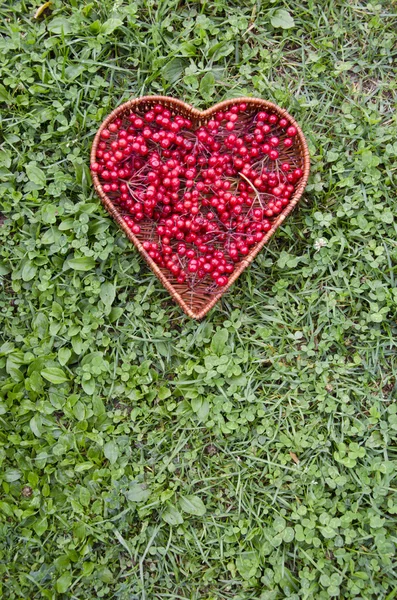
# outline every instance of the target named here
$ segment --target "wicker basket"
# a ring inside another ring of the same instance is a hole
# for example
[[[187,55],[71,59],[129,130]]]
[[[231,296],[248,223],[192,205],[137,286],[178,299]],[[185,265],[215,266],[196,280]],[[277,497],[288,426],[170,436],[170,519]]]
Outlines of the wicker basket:
[[[188,285],[178,283],[171,273],[159,267],[151,258],[142,246],[142,242],[146,239],[151,239],[151,226],[145,227],[145,220],[141,224],[141,233],[137,235],[133,234],[125,222],[118,208],[114,203],[110,194],[105,194],[97,173],[92,173],[92,177],[95,188],[109,214],[113,217],[128,238],[132,241],[158,278],[187,315],[195,319],[202,319],[253,260],[298,202],[302,195],[308,179],[310,167],[310,161],[307,143],[299,126],[287,111],[270,102],[261,99],[245,97],[227,100],[215,105],[208,110],[200,111],[178,99],[162,96],[147,96],[128,101],[117,108],[104,120],[95,137],[91,152],[91,162],[95,162],[96,153],[101,131],[118,117],[128,114],[133,110],[146,111],[159,103],[166,107],[174,114],[180,114],[191,119],[196,127],[208,121],[216,112],[224,110],[235,104],[243,102],[247,104],[247,112],[254,112],[259,109],[271,111],[281,117],[287,118],[290,123],[296,127],[298,132],[295,143],[291,149],[285,151],[285,158],[293,158],[303,171],[303,175],[287,206],[273,221],[271,229],[267,232],[262,241],[252,248],[249,254],[235,265],[235,269],[230,277],[227,285],[213,293],[209,293],[204,283],[199,285],[193,290],[189,289]]]

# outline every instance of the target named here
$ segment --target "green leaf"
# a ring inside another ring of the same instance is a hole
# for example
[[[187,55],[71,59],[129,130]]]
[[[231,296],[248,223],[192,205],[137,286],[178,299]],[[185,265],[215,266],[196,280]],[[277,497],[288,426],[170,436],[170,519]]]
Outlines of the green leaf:
[[[204,421],[207,417],[209,413],[210,409],[210,404],[208,400],[204,399],[201,406],[197,412],[197,416],[200,421]]]
[[[30,164],[29,164],[25,166],[25,169],[28,177],[30,181],[42,187],[44,187],[46,183],[46,177],[44,172],[38,167],[34,165]]]
[[[52,33],[57,34],[61,34],[68,35],[71,31],[71,27],[69,19],[60,17],[52,19],[47,25],[47,29]]]
[[[36,336],[42,339],[47,336],[49,323],[46,315],[40,312],[38,312],[34,318],[32,322],[33,330]]]
[[[130,484],[129,489],[126,494],[127,499],[132,502],[139,502],[146,501],[149,497],[152,491],[143,484],[133,482]]]
[[[289,12],[283,9],[277,9],[271,18],[271,25],[275,28],[279,28],[288,29],[294,27],[295,25],[293,17],[291,16]]]
[[[116,290],[114,285],[110,282],[105,282],[101,285],[100,292],[100,297],[103,302],[106,306],[111,306],[115,298]]]
[[[182,76],[186,65],[184,60],[178,58],[174,58],[170,61],[163,67],[162,72],[163,77],[165,78],[167,82],[172,84],[177,82]]]
[[[75,468],[76,473],[78,473],[86,471],[91,469],[95,465],[91,462],[87,461],[85,462],[79,463]]]
[[[73,407],[73,413],[77,420],[82,421],[85,419],[85,405],[80,401],[78,401]]]
[[[181,514],[175,506],[171,505],[170,504],[162,515],[163,520],[170,525],[174,526],[183,523],[183,518]]]
[[[196,397],[198,398],[194,398],[191,400],[191,404],[193,412],[197,413],[200,409],[202,405],[203,401],[202,397],[200,396]]]
[[[211,46],[208,52],[208,56],[210,56],[213,60],[215,62],[223,58],[228,56],[234,52],[235,48],[234,44],[230,42],[220,42]]]
[[[112,323],[116,321],[116,320],[120,318],[124,312],[123,308],[121,307],[113,307],[110,312],[108,316],[108,320]]]
[[[211,346],[212,351],[219,356],[223,354],[228,338],[229,334],[227,329],[219,329],[214,335],[212,339]]]
[[[10,266],[7,265],[3,262],[5,261],[0,261],[0,276],[3,276],[9,274],[11,270]]]
[[[12,97],[7,90],[4,85],[0,84],[0,102],[3,102],[7,104],[11,104],[12,102]]]
[[[164,400],[172,395],[171,391],[168,387],[164,386],[161,386],[158,390],[158,396],[159,400]]]
[[[5,472],[4,476],[4,480],[9,483],[19,480],[21,477],[21,472],[17,469],[9,469]]]
[[[35,436],[39,438],[41,437],[42,433],[42,427],[41,418],[39,414],[35,414],[30,421],[29,426],[30,424],[30,428]]]
[[[385,210],[381,213],[380,217],[382,222],[388,224],[390,224],[394,222],[394,217],[393,213],[389,210]]]
[[[103,568],[98,569],[96,573],[99,579],[105,583],[112,583],[113,581],[113,577],[112,573],[109,568],[105,567],[101,567]]]
[[[95,266],[95,262],[94,258],[90,257],[80,257],[76,258],[70,259],[67,262],[67,267],[71,268],[78,271],[88,271],[94,268]]]
[[[283,538],[284,542],[289,543],[293,541],[295,534],[294,529],[291,527],[286,527],[282,533]]]
[[[33,524],[33,528],[37,535],[40,536],[47,530],[48,526],[48,522],[46,517],[42,517],[37,521]]]
[[[179,505],[183,512],[197,516],[203,516],[206,512],[206,508],[202,500],[197,496],[193,495],[190,495],[179,498]]]
[[[33,264],[30,260],[27,260],[24,264],[22,269],[21,274],[23,281],[27,282],[32,280],[35,276],[37,271],[37,266]]]
[[[114,441],[109,441],[111,442],[107,442],[104,446],[104,454],[111,464],[115,464],[117,460],[119,455],[119,449],[117,445]]]
[[[122,20],[118,18],[111,18],[106,21],[106,22],[102,24],[100,31],[101,33],[105,35],[109,35],[111,34],[124,23],[123,22]]]
[[[214,91],[215,83],[215,79],[214,74],[210,71],[209,70],[203,77],[200,82],[200,92],[206,97],[211,97]]]
[[[71,573],[67,571],[67,572],[63,573],[56,583],[57,592],[60,593],[66,593],[69,588],[72,582],[72,578]]]
[[[68,378],[62,369],[57,367],[47,367],[41,371],[41,376],[48,381],[54,384],[60,384],[66,382]]]
[[[87,380],[83,379],[82,382],[82,387],[86,394],[89,395],[93,395],[95,391],[96,388],[95,379],[92,378]]]
[[[81,489],[80,487],[79,497],[80,503],[84,506],[89,506],[91,498],[91,495],[88,489],[84,487],[82,487]]]
[[[61,366],[65,366],[69,360],[71,356],[72,353],[70,349],[66,347],[63,347],[58,350],[58,359]]]
[[[102,415],[106,412],[104,404],[101,398],[97,396],[96,396],[92,399],[92,403],[94,415],[98,416]]]

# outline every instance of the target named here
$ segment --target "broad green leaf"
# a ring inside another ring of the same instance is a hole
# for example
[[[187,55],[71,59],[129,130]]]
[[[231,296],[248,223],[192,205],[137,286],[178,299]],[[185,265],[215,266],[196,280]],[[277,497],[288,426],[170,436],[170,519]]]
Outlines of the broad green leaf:
[[[24,263],[21,274],[23,281],[27,282],[32,280],[35,276],[37,271],[37,266],[33,264],[30,260],[28,260]]]
[[[95,465],[91,462],[88,461],[80,463],[73,469],[78,473],[83,472],[91,469]]]
[[[47,530],[48,526],[48,522],[46,517],[42,517],[33,524],[33,528],[37,535],[40,536]]]
[[[73,407],[73,413],[77,420],[82,421],[85,419],[85,408],[84,404],[80,401],[78,401]]]
[[[29,426],[30,424],[30,428],[35,436],[39,438],[41,437],[42,433],[42,427],[41,418],[39,414],[35,414],[30,421]]]
[[[15,350],[15,345],[13,342],[9,341],[5,342],[0,346],[0,355],[7,355],[11,353]]]
[[[82,565],[82,573],[84,577],[89,577],[87,576],[91,575],[95,568],[95,563],[87,561],[84,561]]]
[[[224,57],[228,56],[235,51],[235,45],[230,42],[219,42],[219,43],[212,45],[208,52],[208,56],[209,56],[213,59],[214,63]]]
[[[282,533],[283,538],[284,542],[289,543],[293,541],[295,533],[293,528],[291,527],[286,527]]]
[[[117,445],[114,441],[109,441],[111,442],[107,442],[104,446],[104,454],[111,464],[115,464],[117,460],[119,455],[119,449]]]
[[[223,352],[227,343],[229,334],[227,329],[220,329],[213,336],[211,344],[211,348],[216,355],[220,356]]]
[[[58,593],[66,593],[69,588],[72,582],[72,577],[71,573],[67,571],[67,572],[63,573],[57,580],[56,584],[56,588]]]
[[[102,24],[100,32],[105,35],[109,35],[111,34],[124,23],[123,22],[122,20],[118,18],[111,18],[106,21],[106,22]]]
[[[0,511],[2,511],[7,517],[11,517],[12,518],[14,516],[13,511],[10,505],[7,503],[1,500],[0,501]]]
[[[101,285],[100,292],[100,297],[103,302],[106,306],[111,306],[115,298],[116,290],[114,285],[110,282],[105,282]]]
[[[79,497],[80,503],[84,506],[89,506],[91,498],[91,495],[88,489],[84,487],[82,487],[81,489],[80,487]]]
[[[48,381],[54,384],[60,384],[66,382],[68,378],[62,369],[57,367],[47,367],[41,371],[41,376]]]
[[[203,400],[201,396],[198,396],[198,397],[191,400],[192,409],[196,414],[200,409],[202,405],[203,401]]]
[[[66,347],[63,347],[58,350],[58,359],[61,366],[65,366],[69,360],[71,356],[72,353],[70,349]]]
[[[277,9],[271,18],[271,23],[273,27],[278,28],[288,29],[294,27],[295,23],[293,18],[287,10],[281,9]]]
[[[193,495],[190,495],[179,498],[179,505],[183,512],[197,516],[203,516],[206,512],[206,508],[202,500],[197,496]]]
[[[113,581],[113,577],[112,573],[109,568],[105,567],[102,567],[96,571],[96,575],[97,575],[99,579],[105,583],[112,583]]]
[[[12,102],[12,97],[10,93],[7,90],[4,85],[0,84],[0,102],[3,102],[7,104],[11,104]]]
[[[141,502],[147,500],[151,494],[151,490],[147,488],[145,484],[135,483],[135,482],[130,484],[129,488],[126,494],[127,499],[132,502]]]
[[[8,275],[7,274],[11,272],[11,267],[5,264],[5,262],[0,260],[0,276]]]
[[[32,322],[33,330],[35,334],[41,339],[45,338],[48,332],[48,328],[49,324],[48,319],[46,315],[40,312],[38,312],[34,318]]]
[[[108,316],[108,320],[112,323],[119,319],[120,317],[124,312],[123,308],[121,307],[113,307],[110,312]]]
[[[175,506],[171,505],[169,505],[162,515],[163,520],[166,522],[170,525],[177,525],[183,523],[183,518],[181,514]]]
[[[93,395],[95,391],[96,387],[95,380],[96,379],[92,378],[87,380],[82,379],[82,385],[83,389],[87,395]]]
[[[47,29],[52,33],[57,34],[62,34],[66,35],[70,33],[71,29],[70,20],[66,18],[60,17],[56,17],[49,21],[47,25]]]
[[[202,78],[200,82],[200,92],[206,97],[211,97],[214,91],[215,83],[215,79],[214,74],[210,71],[208,71]]]
[[[10,483],[19,480],[21,477],[21,472],[17,469],[8,469],[4,474],[4,479],[5,481]]]
[[[80,271],[88,271],[94,268],[95,266],[95,262],[94,258],[90,257],[80,257],[76,258],[70,259],[67,262],[67,266],[75,270]]]
[[[92,398],[92,403],[94,415],[98,416],[102,415],[106,412],[104,404],[101,398],[97,396],[94,396],[93,400]]]
[[[42,187],[44,187],[46,183],[46,177],[44,171],[35,165],[29,164],[25,166],[25,169],[28,177],[30,181]]]
[[[168,387],[164,386],[161,386],[158,390],[158,396],[159,400],[164,400],[169,397],[171,396],[171,391]]]
[[[200,421],[204,421],[207,417],[209,413],[210,409],[210,404],[208,400],[209,399],[204,399],[201,406],[200,407],[197,412],[197,416]]]
[[[172,84],[178,81],[182,76],[184,72],[185,66],[186,66],[185,61],[179,58],[174,58],[164,66],[162,70],[162,74],[166,81]]]
[[[85,65],[74,64],[68,66],[65,70],[65,74],[68,80],[68,81],[72,81],[78,77],[85,69]],[[84,178],[86,178],[86,171],[83,165],[79,165],[81,166],[81,173],[78,182],[80,185],[84,185]]]

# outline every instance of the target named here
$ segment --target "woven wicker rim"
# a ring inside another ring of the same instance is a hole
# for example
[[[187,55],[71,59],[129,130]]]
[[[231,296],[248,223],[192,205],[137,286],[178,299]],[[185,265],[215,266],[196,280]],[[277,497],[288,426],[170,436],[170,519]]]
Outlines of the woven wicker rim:
[[[171,97],[151,95],[133,99],[121,105],[111,112],[101,125],[94,139],[91,151],[91,163],[95,162],[96,154],[101,132],[105,128],[118,117],[142,105],[159,103],[170,108],[189,116],[193,120],[195,125],[208,121],[214,113],[218,112],[238,103],[245,103],[252,107],[272,111],[280,117],[284,117],[297,128],[300,149],[303,165],[303,175],[289,203],[273,222],[271,229],[267,232],[262,241],[252,248],[249,254],[239,262],[236,269],[229,278],[228,284],[215,293],[204,307],[197,310],[192,309],[173,285],[147,253],[139,240],[131,231],[125,222],[117,207],[103,190],[102,185],[97,174],[92,172],[92,178],[95,189],[107,211],[114,219],[125,234],[133,243],[149,265],[152,270],[186,314],[192,318],[199,320],[203,318],[249,265],[300,200],[308,180],[310,169],[310,156],[306,140],[300,127],[293,117],[285,110],[273,103],[259,98],[241,97],[223,101],[206,110],[201,111],[182,101]]]

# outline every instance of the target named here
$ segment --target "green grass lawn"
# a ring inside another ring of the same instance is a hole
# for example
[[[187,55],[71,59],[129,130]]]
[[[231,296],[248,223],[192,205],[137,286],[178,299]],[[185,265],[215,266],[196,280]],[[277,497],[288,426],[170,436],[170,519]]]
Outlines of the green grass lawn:
[[[371,4],[358,0],[310,0],[296,3],[231,0],[196,1],[57,0],[36,20],[37,2],[4,0],[0,9],[0,100],[1,104],[0,207],[3,216],[0,231],[0,597],[5,599],[235,600],[322,599],[389,600],[397,598],[396,535],[397,515],[397,408],[396,403],[397,265],[396,194],[397,134],[396,103],[397,5],[385,0]],[[249,95],[272,100],[291,112],[306,132],[312,158],[311,178],[302,202],[223,300],[199,323],[186,318],[103,209],[92,187],[88,166],[91,141],[104,116],[129,97],[154,93],[173,95],[202,108],[226,98]]]

